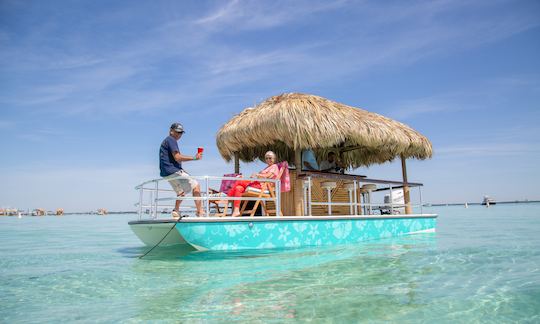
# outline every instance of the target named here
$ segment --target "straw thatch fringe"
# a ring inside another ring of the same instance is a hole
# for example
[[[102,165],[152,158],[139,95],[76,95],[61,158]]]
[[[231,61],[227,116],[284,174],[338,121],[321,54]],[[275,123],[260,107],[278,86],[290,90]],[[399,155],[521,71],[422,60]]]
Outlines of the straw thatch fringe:
[[[407,158],[425,159],[432,157],[432,145],[427,138],[406,125],[378,114],[331,101],[318,96],[296,93],[290,93],[272,97],[253,108],[247,108],[224,125],[217,133],[217,146],[223,158],[229,161],[236,155],[243,161],[247,162],[263,158],[266,151],[273,150],[278,156],[279,160],[293,161],[294,149],[313,149],[318,159],[323,159],[328,151],[343,151],[342,158],[345,165],[349,167],[356,167],[389,161],[401,155]]]

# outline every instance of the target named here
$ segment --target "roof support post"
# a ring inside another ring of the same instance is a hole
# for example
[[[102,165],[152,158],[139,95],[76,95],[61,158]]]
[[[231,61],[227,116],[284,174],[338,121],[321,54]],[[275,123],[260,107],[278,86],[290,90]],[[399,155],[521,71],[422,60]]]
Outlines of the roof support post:
[[[235,154],[234,157],[234,173],[238,174],[240,173],[240,169],[239,158],[237,154]]]
[[[406,165],[406,160],[402,154],[401,157],[402,172],[403,178],[403,188],[404,196],[405,210],[405,214],[412,214],[412,208],[410,202],[410,193],[408,183]]]
[[[304,204],[303,199],[303,180],[298,177],[301,172],[302,168],[302,160],[301,162],[302,154],[302,149],[296,149],[294,156],[294,164],[296,168],[295,176],[294,181],[294,208],[296,216],[303,216],[303,208]]]

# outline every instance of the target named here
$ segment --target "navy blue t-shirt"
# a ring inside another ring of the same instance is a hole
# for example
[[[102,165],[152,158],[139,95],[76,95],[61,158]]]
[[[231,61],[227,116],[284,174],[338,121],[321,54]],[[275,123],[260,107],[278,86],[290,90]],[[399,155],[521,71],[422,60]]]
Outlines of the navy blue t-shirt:
[[[171,136],[169,136],[162,141],[160,148],[160,176],[164,177],[173,174],[182,169],[181,163],[175,160],[173,154],[175,151],[179,152],[178,145],[176,139]]]

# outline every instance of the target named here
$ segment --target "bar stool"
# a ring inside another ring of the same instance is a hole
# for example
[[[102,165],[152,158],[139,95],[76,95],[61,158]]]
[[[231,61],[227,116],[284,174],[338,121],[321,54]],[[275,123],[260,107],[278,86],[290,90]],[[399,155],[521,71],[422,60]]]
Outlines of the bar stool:
[[[335,182],[325,181],[327,182],[321,182],[321,188],[326,189],[327,192],[328,210],[329,215],[332,215],[331,196],[331,193],[332,189],[335,189],[337,185],[337,183]]]
[[[353,201],[353,196],[356,197],[353,193],[356,187],[355,183],[353,182],[346,182],[348,183],[344,183],[344,187],[348,192],[349,196],[349,200],[350,214],[353,215],[353,214],[356,215],[356,203],[357,202]],[[354,210],[353,208],[354,206]]]
[[[366,202],[366,195],[367,197],[367,204],[369,204],[369,209],[368,206],[364,206],[365,215],[366,214],[372,215],[371,196],[371,192],[375,190],[377,185],[373,184],[366,184],[362,186],[360,191],[361,191],[364,203]]]

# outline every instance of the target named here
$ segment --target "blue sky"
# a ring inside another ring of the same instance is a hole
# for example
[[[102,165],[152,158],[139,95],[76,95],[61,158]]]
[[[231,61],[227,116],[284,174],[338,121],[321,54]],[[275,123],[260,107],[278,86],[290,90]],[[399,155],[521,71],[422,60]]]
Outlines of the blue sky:
[[[215,145],[215,132],[234,114],[267,98],[285,92],[310,93],[376,112],[406,123],[430,138],[435,149],[432,160],[409,162],[409,179],[424,182],[424,200],[434,202],[479,201],[485,193],[499,200],[540,199],[540,169],[540,1],[489,1],[69,1],[0,1],[0,206],[77,210],[88,210],[104,207],[112,210],[131,209],[137,198],[133,185],[158,175],[157,150],[172,121],[182,122],[188,131],[179,143],[183,153],[190,154],[200,145],[206,148],[204,159],[184,165],[193,174],[223,174],[233,169],[220,158]],[[356,170],[372,177],[401,179],[399,166],[395,163]],[[241,166],[246,174],[262,166],[258,163]]]

